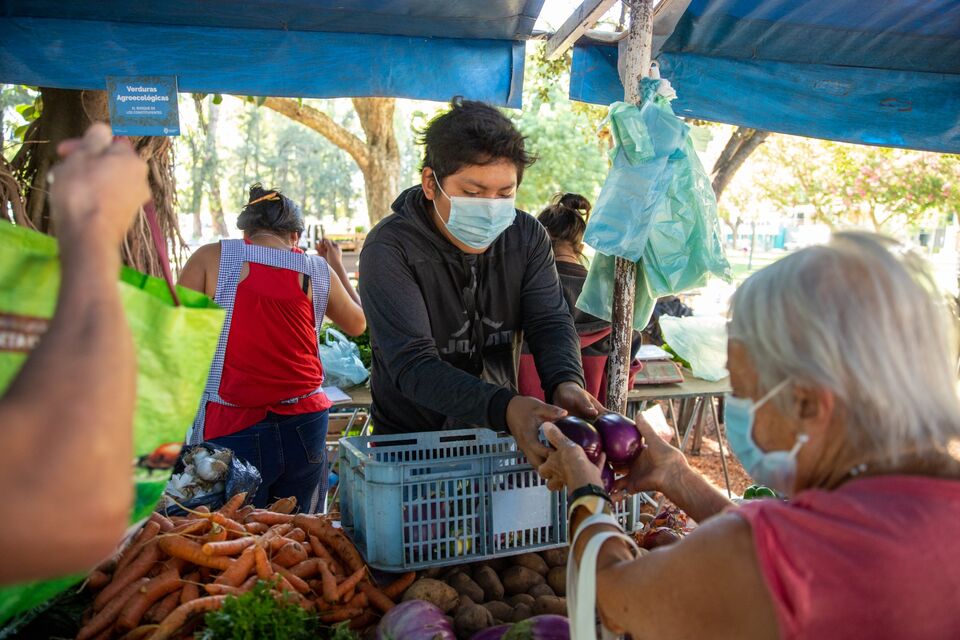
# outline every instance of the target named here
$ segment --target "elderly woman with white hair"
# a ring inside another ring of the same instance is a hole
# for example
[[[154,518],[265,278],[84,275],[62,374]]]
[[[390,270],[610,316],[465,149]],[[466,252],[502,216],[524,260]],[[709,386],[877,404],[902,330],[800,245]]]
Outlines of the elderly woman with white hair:
[[[679,543],[649,552],[638,552],[619,530],[602,495],[575,500],[570,530],[581,572],[596,571],[596,605],[608,629],[642,638],[960,638],[960,462],[960,409],[956,375],[957,347],[950,302],[939,293],[923,260],[887,238],[865,233],[836,233],[828,244],[800,250],[753,275],[736,291],[731,304],[728,357],[733,393],[727,400],[725,424],[731,446],[755,480],[779,490],[788,500],[757,500],[736,507],[687,465],[682,453],[658,438],[647,424],[638,424],[647,445],[617,489],[626,491],[653,490],[661,492],[701,524]],[[551,424],[544,429],[556,450],[540,469],[552,488],[602,486],[600,471]]]

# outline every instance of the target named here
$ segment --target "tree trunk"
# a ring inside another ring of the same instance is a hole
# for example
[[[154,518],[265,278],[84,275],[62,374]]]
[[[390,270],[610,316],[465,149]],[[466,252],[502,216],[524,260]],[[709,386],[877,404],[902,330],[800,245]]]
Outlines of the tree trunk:
[[[216,144],[219,119],[219,105],[213,104],[212,97],[209,106],[209,118],[206,139],[206,160],[207,164],[206,179],[207,192],[214,234],[220,237],[229,237],[224,218],[224,213],[221,195],[219,161]]]
[[[354,98],[352,102],[358,115],[365,134],[369,157],[367,169],[363,171],[368,216],[372,227],[391,212],[390,206],[399,192],[399,179],[401,171],[400,155],[394,127],[395,98]]]
[[[770,132],[744,127],[738,127],[731,136],[721,154],[714,165],[712,173],[714,177],[712,185],[718,200],[739,169],[750,155],[768,136]]]
[[[401,168],[399,149],[393,124],[395,98],[354,98],[352,102],[358,114],[366,140],[361,139],[336,122],[324,112],[293,99],[272,97],[265,100],[266,106],[316,131],[345,151],[354,159],[363,174],[369,222],[374,225],[390,213],[390,205],[398,193]]]
[[[24,214],[32,226],[43,232],[56,235],[55,222],[51,219],[46,188],[46,176],[57,160],[56,147],[63,139],[81,137],[90,124],[97,121],[109,122],[109,115],[106,92],[102,91],[87,91],[40,88],[44,108],[39,118],[32,123],[25,136],[27,143],[23,145],[11,164],[25,196]],[[175,209],[176,192],[174,183],[171,139],[167,137],[131,137],[130,141],[140,155],[148,164],[150,186],[164,239],[172,246],[174,262],[179,264],[184,246]],[[123,262],[138,270],[154,275],[162,275],[159,257],[154,249],[145,218],[141,213],[135,220],[123,244],[122,253]]]

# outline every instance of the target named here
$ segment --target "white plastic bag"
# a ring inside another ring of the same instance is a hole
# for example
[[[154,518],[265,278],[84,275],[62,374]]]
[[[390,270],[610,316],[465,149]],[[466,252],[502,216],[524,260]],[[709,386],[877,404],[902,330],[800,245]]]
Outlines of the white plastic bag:
[[[368,378],[369,374],[361,361],[357,345],[351,342],[340,332],[329,327],[325,334],[325,344],[320,346],[320,357],[324,373],[323,387],[338,387],[342,389],[346,389],[362,383]]]
[[[689,363],[695,376],[708,381],[718,381],[726,378],[729,374],[726,368],[727,350],[727,340],[726,319],[722,317],[696,316],[678,318],[664,315],[659,320],[664,339],[674,352]]]

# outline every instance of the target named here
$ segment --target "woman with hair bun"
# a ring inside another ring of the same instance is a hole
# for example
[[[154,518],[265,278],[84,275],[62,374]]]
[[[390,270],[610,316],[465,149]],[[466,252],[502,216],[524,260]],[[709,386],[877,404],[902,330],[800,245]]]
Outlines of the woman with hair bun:
[[[326,249],[326,258],[306,255],[296,246],[305,226],[299,206],[275,189],[265,189],[258,182],[250,188],[248,202],[239,215],[238,226],[244,235],[242,240],[224,240],[198,248],[184,267],[179,284],[209,295],[228,312],[201,405],[192,430],[191,442],[207,441],[229,448],[258,468],[263,481],[252,503],[261,508],[278,498],[296,496],[301,512],[314,513],[324,506],[327,480],[326,439],[329,401],[322,391],[323,370],[319,357],[320,327],[326,315],[349,335],[359,335],[367,327],[362,309],[339,261],[339,252]]]
[[[592,205],[583,195],[571,193],[554,196],[553,202],[536,217],[546,230],[552,242],[558,276],[578,334],[581,338],[581,356],[583,364],[587,390],[604,403],[606,390],[605,375],[605,364],[610,351],[609,322],[579,310],[576,306],[588,273],[583,252],[583,239]],[[534,380],[529,368],[532,364],[522,357],[521,364],[522,379],[520,383],[524,393],[534,394],[538,391],[539,379]],[[636,351],[641,342],[640,334],[635,331],[632,349]],[[529,353],[524,344],[524,354]]]

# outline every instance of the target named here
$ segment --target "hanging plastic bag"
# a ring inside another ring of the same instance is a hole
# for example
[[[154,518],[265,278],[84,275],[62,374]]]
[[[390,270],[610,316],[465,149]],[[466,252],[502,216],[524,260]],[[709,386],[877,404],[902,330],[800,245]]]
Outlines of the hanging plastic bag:
[[[587,228],[584,240],[598,251],[576,306],[581,310],[609,321],[612,311],[615,255],[638,263],[634,312],[634,328],[641,331],[648,322],[658,298],[705,285],[710,274],[730,281],[730,268],[722,247],[715,195],[708,177],[696,153],[689,127],[673,114],[669,101],[673,93],[663,89],[664,80],[646,77],[640,84],[645,99],[642,108],[619,102],[612,105],[610,119],[616,145],[614,162]]]
[[[727,341],[726,318],[714,316],[694,316],[679,318],[667,316],[661,316],[659,321],[665,341],[677,355],[690,363],[693,374],[697,377],[710,381],[718,381],[726,378],[729,374],[726,368],[727,352]]]
[[[333,386],[345,389],[361,384],[369,377],[369,373],[362,363],[357,345],[351,342],[341,332],[328,327],[325,334],[325,344],[320,346],[320,357],[324,372],[324,386],[328,387]]]
[[[670,159],[682,151],[689,132],[689,126],[673,114],[665,97],[657,94],[660,81],[645,79],[642,85],[644,101],[641,107],[622,102],[614,103],[610,109],[609,119],[615,144],[613,165],[604,184],[586,230],[584,241],[599,252],[639,262],[647,245],[651,223],[666,206],[666,194],[676,168]]]

